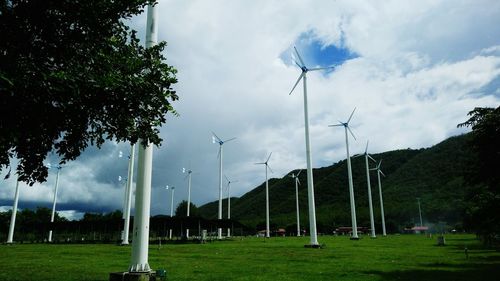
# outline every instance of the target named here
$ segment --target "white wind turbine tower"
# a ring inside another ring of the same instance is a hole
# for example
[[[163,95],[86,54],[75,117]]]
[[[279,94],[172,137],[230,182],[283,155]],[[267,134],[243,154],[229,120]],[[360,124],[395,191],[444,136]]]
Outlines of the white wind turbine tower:
[[[8,236],[6,244],[12,244],[13,242],[13,238],[15,226],[17,211],[19,196],[19,179],[17,179],[16,182],[16,187],[14,199],[13,206],[9,228]],[[7,179],[10,175],[10,171],[9,173],[6,177]]]
[[[316,219],[315,209],[314,190],[312,167],[312,160],[309,136],[309,123],[308,116],[307,93],[307,72],[328,69],[333,69],[333,67],[307,68],[296,48],[294,47],[295,52],[301,64],[294,60],[295,64],[300,68],[302,72],[293,87],[289,94],[290,95],[296,87],[301,80],[303,81],[304,105],[305,133],[306,150],[307,172],[308,194],[309,215],[310,233],[310,247],[318,247],[319,245],[317,238]]]
[[[191,169],[187,169],[183,168],[183,173],[187,173],[188,185],[188,192],[187,209],[187,217],[191,216],[190,215],[190,206],[191,188],[191,177],[193,172]],[[189,238],[189,229],[186,229],[186,238]]]
[[[57,166],[57,171],[55,185],[54,189],[53,204],[52,209],[50,222],[53,223],[54,221],[55,212],[57,199],[58,188],[59,174],[62,167],[61,166]],[[52,242],[52,230],[53,229],[49,230],[48,243]],[[51,164],[47,164],[47,165],[49,169],[51,168]]]
[[[300,221],[299,204],[298,189],[298,185],[300,185],[300,181],[298,177],[300,174],[302,170],[298,170],[300,171],[296,174],[293,173],[289,176],[293,178],[295,182],[296,200],[296,204],[297,222],[297,236],[300,237]]]
[[[219,196],[218,215],[218,219],[221,220],[222,218],[222,174],[223,148],[223,144],[232,140],[237,139],[234,137],[232,138],[224,141],[217,136],[214,132],[211,133],[213,134],[212,139],[213,143],[218,143],[219,145],[219,150],[218,154],[219,160]],[[222,239],[222,228],[218,228],[218,240]]]
[[[170,213],[171,223],[172,221],[173,216],[174,200],[174,194],[175,188],[174,186],[170,187],[167,184],[166,188],[167,190],[170,189],[171,191],[171,203]],[[169,230],[169,239],[172,239],[172,226]]]
[[[372,200],[371,186],[369,168],[369,159],[370,159],[375,162],[376,162],[367,151],[369,142],[367,140],[367,142],[364,154],[365,158],[366,171],[367,179],[368,196],[369,204],[370,217],[371,229],[371,238],[376,238],[376,235],[374,221],[373,209]]]
[[[230,184],[238,182],[237,180],[233,181],[229,180],[227,176],[225,176],[225,177],[228,182],[227,187],[227,191],[228,207],[228,219],[230,219]],[[230,237],[230,228],[228,228],[227,231],[227,237]]]
[[[352,230],[352,235],[351,239],[355,240],[359,239],[357,231],[356,212],[355,207],[355,203],[353,187],[352,173],[349,149],[348,135],[347,130],[352,135],[354,139],[356,139],[354,135],[349,127],[349,123],[356,109],[355,107],[350,116],[347,121],[348,122],[343,122],[339,121],[339,124],[329,125],[329,127],[342,126],[344,127],[345,131],[346,146],[347,156],[348,180],[349,184],[350,204],[351,208]]]
[[[271,152],[268,157],[266,161],[265,162],[257,163],[254,164],[261,164],[265,165],[266,186],[266,238],[269,238],[270,236],[270,229],[269,210],[269,194],[267,170],[269,169],[272,173],[273,172],[269,165],[268,166],[268,162],[272,154],[272,152]]]
[[[129,245],[129,229],[130,221],[131,203],[132,199],[133,179],[134,170],[135,150],[135,144],[132,144],[131,146],[129,158],[128,163],[128,173],[124,197],[124,204],[123,208],[124,208],[123,214],[124,224],[123,235],[121,245]],[[120,153],[121,158],[122,153]]]
[[[385,217],[384,212],[384,208],[382,192],[380,176],[381,175],[385,177],[385,174],[381,171],[380,167],[382,162],[382,160],[380,160],[376,167],[370,170],[376,170],[377,172],[378,179],[379,193],[380,200],[381,216],[382,224],[383,236],[386,236]]]

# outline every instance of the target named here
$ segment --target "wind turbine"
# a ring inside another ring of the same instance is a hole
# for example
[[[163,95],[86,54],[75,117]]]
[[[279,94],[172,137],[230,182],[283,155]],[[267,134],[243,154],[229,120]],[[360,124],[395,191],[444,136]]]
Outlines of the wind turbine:
[[[295,52],[299,60],[300,64],[294,60],[294,62],[302,71],[300,75],[289,94],[290,95],[296,87],[301,80],[303,81],[304,105],[305,133],[306,150],[307,172],[308,194],[309,215],[310,233],[310,247],[318,247],[319,245],[317,238],[316,219],[315,207],[314,192],[313,176],[312,169],[312,160],[309,136],[309,123],[308,116],[307,93],[307,72],[320,70],[327,69],[332,69],[335,67],[307,68],[295,46],[294,48]]]
[[[226,175],[225,177],[228,182],[227,187],[227,191],[228,207],[228,219],[230,219],[230,184],[233,183],[238,182],[237,180],[235,181],[230,181]],[[227,233],[227,237],[230,237],[230,228],[228,228]]]
[[[146,139],[139,139],[137,143],[140,143],[138,150],[138,163],[135,199],[135,211],[133,224],[131,260],[129,268],[129,272],[147,272],[151,271],[148,260],[149,248],[150,211],[151,201],[151,183],[152,175],[153,149],[151,143]],[[150,48],[157,44],[158,34],[158,13],[160,4],[156,5],[148,5],[146,25],[147,26],[146,33],[145,47]]]
[[[13,236],[15,227],[15,223],[16,219],[17,211],[19,196],[19,178],[16,182],[16,187],[14,199],[12,212],[7,241],[6,243],[8,244],[12,244],[13,242]],[[5,178],[8,178],[9,174],[8,176]]]
[[[268,179],[267,172],[268,168],[271,172],[273,172],[269,165],[268,166],[268,162],[272,154],[272,152],[271,152],[268,157],[266,161],[265,162],[257,163],[254,164],[261,164],[265,165],[266,185],[266,238],[269,238],[270,236],[270,231],[269,212],[269,196]]]
[[[299,206],[298,189],[298,185],[300,185],[300,181],[298,177],[300,174],[302,170],[299,170],[299,171],[296,175],[293,173],[289,176],[293,178],[295,182],[296,199],[296,203],[297,221],[297,236],[300,237],[300,221]]]
[[[183,173],[187,173],[188,183],[188,192],[187,209],[187,217],[191,216],[190,215],[190,206],[191,188],[191,177],[193,172],[191,169],[187,169],[183,168]],[[186,229],[186,238],[189,238],[189,229]]]
[[[381,170],[380,168],[382,161],[381,159],[375,168],[370,169],[372,170],[376,170],[377,172],[378,179],[379,193],[380,201],[381,215],[383,234],[383,236],[386,236],[385,217],[384,214],[384,207],[383,200],[381,183],[380,176],[381,175],[385,177],[385,175]]]
[[[175,186],[170,187],[167,185],[165,189],[167,190],[170,189],[171,191],[171,200],[170,217],[172,220],[173,216],[174,198],[174,196]],[[169,231],[169,239],[172,239],[172,228],[170,228]]]
[[[420,227],[423,227],[422,213],[421,210],[420,198],[418,197],[416,198],[417,200],[419,211],[420,223]]]
[[[218,219],[221,220],[222,218],[222,175],[223,145],[225,143],[233,140],[236,139],[235,137],[228,139],[224,141],[217,136],[214,132],[212,132],[213,136],[212,137],[212,142],[214,143],[218,143],[219,145],[219,150],[218,154],[219,160],[219,196],[218,215]],[[218,228],[218,240],[222,239],[222,228]]]
[[[369,204],[370,217],[371,229],[371,238],[376,238],[376,235],[374,221],[373,209],[372,200],[371,185],[369,169],[369,159],[370,159],[375,162],[376,162],[367,151],[369,142],[367,140],[367,142],[364,154],[365,158],[366,171],[367,179],[368,196]]]
[[[54,189],[53,204],[52,209],[50,222],[53,223],[54,221],[55,212],[57,199],[58,185],[59,176],[61,168],[62,168],[61,166],[57,166],[57,171],[55,185]],[[52,230],[49,230],[48,243],[52,242]],[[48,163],[48,167],[51,168],[51,165],[49,164]]]
[[[339,124],[329,125],[329,127],[343,126],[345,130],[346,147],[347,155],[348,178],[349,183],[350,203],[351,208],[352,230],[352,235],[351,240],[355,240],[359,239],[357,231],[356,212],[355,207],[355,203],[353,187],[352,173],[350,157],[349,150],[348,136],[347,132],[348,130],[355,140],[356,138],[349,127],[349,123],[356,109],[355,107],[350,116],[347,121],[348,122],[343,122],[339,121]]]

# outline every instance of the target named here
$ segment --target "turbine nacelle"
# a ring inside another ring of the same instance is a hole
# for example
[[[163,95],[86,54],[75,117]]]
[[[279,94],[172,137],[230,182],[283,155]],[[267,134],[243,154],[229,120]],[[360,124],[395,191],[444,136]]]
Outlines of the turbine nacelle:
[[[348,130],[354,139],[356,140],[356,138],[349,126],[349,123],[352,118],[354,113],[356,109],[356,107],[355,107],[348,119],[347,122],[343,122],[339,121],[338,120],[339,124],[329,125],[329,127],[333,127],[342,126],[347,130]]]
[[[268,166],[268,162],[272,154],[272,152],[271,152],[268,157],[266,161],[265,162],[255,163],[257,166],[257,164],[261,164],[266,165],[266,168],[270,168],[268,169],[272,172],[270,173],[273,173],[273,171],[269,165]]]
[[[301,80],[306,77],[307,72],[311,71],[324,70],[328,69],[332,69],[336,66],[323,67],[315,68],[308,68],[305,64],[300,55],[296,47],[294,45],[294,50],[299,60],[299,62],[296,61],[294,57],[293,59],[294,63],[301,69],[301,74],[292,88],[292,89],[289,94],[290,96],[300,81]]]

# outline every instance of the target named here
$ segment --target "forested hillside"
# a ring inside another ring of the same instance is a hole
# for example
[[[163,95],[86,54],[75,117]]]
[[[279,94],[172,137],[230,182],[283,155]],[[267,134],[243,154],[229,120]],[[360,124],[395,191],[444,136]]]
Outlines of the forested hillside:
[[[418,206],[416,197],[420,197],[424,222],[431,224],[445,224],[452,227],[460,227],[464,206],[463,201],[465,189],[463,176],[467,161],[472,155],[466,144],[469,134],[450,138],[430,148],[414,150],[410,149],[391,151],[372,155],[376,160],[383,159],[381,168],[386,176],[381,178],[388,231],[395,232],[419,222]],[[337,226],[351,226],[346,160],[343,160],[331,166],[313,169],[318,228],[320,232],[330,232]],[[289,176],[291,172],[280,179],[270,179],[269,184],[271,227],[275,227],[294,229],[296,220],[294,180]],[[239,198],[231,198],[231,217],[252,228],[262,229],[265,224],[265,182]],[[358,226],[369,226],[368,197],[364,156],[352,158],[353,176]],[[299,197],[302,228],[308,228],[307,184],[305,171],[300,176]],[[380,207],[376,172],[372,171],[370,175],[375,216],[376,228],[380,230]],[[211,202],[200,207],[201,214],[208,218],[217,218],[217,202]],[[375,167],[375,162],[370,162],[371,167]]]

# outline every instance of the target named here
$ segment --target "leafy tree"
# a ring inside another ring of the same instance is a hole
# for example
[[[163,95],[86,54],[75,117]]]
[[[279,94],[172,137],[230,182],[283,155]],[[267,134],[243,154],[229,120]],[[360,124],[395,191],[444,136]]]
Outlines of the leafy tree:
[[[166,43],[162,42],[151,48],[141,46],[134,30],[127,27],[124,21],[143,12],[146,5],[156,1],[146,0],[91,1],[83,0],[59,1],[14,0],[0,2],[0,83],[0,169],[9,168],[9,159],[15,157],[20,161],[17,170],[20,180],[31,184],[45,181],[48,173],[43,161],[49,152],[54,151],[60,156],[61,164],[76,159],[89,144],[99,147],[107,140],[128,141],[134,143],[141,139],[159,145],[162,140],[159,136],[158,126],[166,122],[165,116],[167,112],[175,112],[170,103],[179,98],[171,87],[177,81],[175,77],[176,69],[166,64],[163,53]]]
[[[472,128],[472,137],[470,140],[471,147],[477,153],[477,157],[471,160],[466,171],[466,180],[469,184],[465,200],[468,204],[466,209],[465,226],[473,229],[484,238],[487,243],[491,242],[494,237],[500,233],[500,175],[498,172],[498,164],[500,160],[500,149],[498,145],[500,142],[500,107],[495,108],[476,108],[467,114],[471,117],[467,121],[458,125],[458,127],[462,127],[466,126]]]
[[[187,201],[183,200],[183,201],[179,203],[175,210],[175,216],[178,217],[186,217],[187,215]],[[191,202],[190,203],[190,216],[195,217],[196,217],[200,216],[200,212],[197,206]]]

